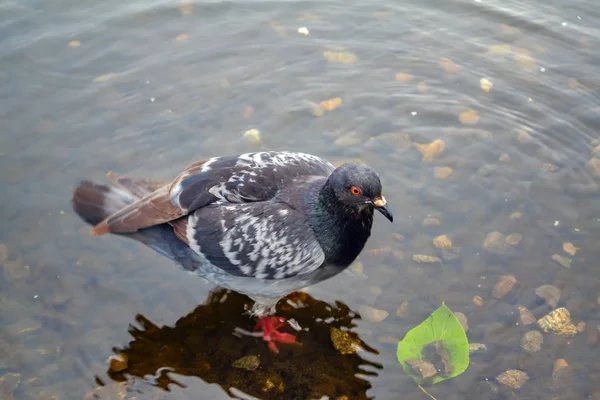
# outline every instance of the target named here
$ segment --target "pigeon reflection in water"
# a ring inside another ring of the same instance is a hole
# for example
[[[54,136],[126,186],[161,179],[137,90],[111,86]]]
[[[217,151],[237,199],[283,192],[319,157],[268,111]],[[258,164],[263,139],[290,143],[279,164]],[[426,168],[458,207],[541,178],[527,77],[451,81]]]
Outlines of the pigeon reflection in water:
[[[334,305],[319,301],[304,292],[296,292],[284,299],[278,306],[278,312],[298,322],[302,329],[296,333],[302,344],[286,346],[277,357],[265,347],[256,346],[258,338],[244,335],[237,337],[234,333],[238,328],[247,329],[253,326],[252,317],[242,311],[252,303],[246,296],[224,289],[217,289],[210,294],[206,304],[198,306],[193,312],[179,319],[174,326],[158,327],[141,314],[136,317],[137,323],[130,326],[130,333],[134,338],[125,348],[113,350],[127,357],[128,362],[127,369],[119,372],[108,371],[108,375],[115,381],[124,382],[131,376],[143,379],[155,376],[154,385],[168,391],[174,385],[186,388],[173,374],[198,377],[207,383],[216,383],[235,399],[237,391],[262,399],[299,398],[314,398],[347,396],[352,399],[368,399],[367,391],[372,387],[365,377],[376,376],[383,366],[362,357],[380,354],[361,340],[353,332],[349,335],[360,348],[358,352],[342,355],[332,342],[331,331],[337,329],[348,333],[357,325],[353,321],[361,317],[339,301]],[[246,355],[259,360],[259,365],[251,370],[232,366]]]

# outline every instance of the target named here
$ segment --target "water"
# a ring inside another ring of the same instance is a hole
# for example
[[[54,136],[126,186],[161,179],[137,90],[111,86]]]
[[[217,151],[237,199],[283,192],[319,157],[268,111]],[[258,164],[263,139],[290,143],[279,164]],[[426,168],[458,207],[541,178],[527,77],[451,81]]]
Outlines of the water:
[[[599,142],[600,91],[600,12],[593,1],[519,1],[323,2],[116,2],[47,1],[0,2],[0,112],[1,256],[0,373],[3,398],[27,399],[136,398],[150,399],[227,398],[241,392],[263,398],[426,398],[396,361],[395,343],[443,302],[468,316],[468,340],[487,344],[487,353],[472,356],[470,368],[462,375],[427,389],[439,399],[598,398],[600,369],[596,355],[600,317],[600,271],[597,266],[599,233],[597,171],[586,166]],[[234,328],[252,329],[253,321],[242,313],[249,300],[193,279],[144,246],[115,237],[92,237],[70,209],[71,188],[82,177],[104,180],[106,171],[170,180],[191,162],[208,156],[243,152],[258,148],[300,150],[338,161],[361,158],[380,172],[386,197],[396,218],[394,225],[377,216],[368,248],[361,257],[363,272],[345,273],[308,289],[298,310],[282,302],[281,312],[310,330],[299,334],[303,346],[282,348],[280,356],[271,356],[263,342],[233,335]],[[586,322],[585,330],[570,338],[545,333],[541,352],[530,354],[520,349],[521,336],[538,325],[522,326],[517,306],[527,306],[537,319],[552,310],[534,291],[547,283],[562,290],[556,307],[567,307],[574,323]],[[366,351],[344,356],[331,347],[330,327],[347,327],[360,338]],[[522,369],[530,378],[515,394],[493,379],[507,369]],[[483,250],[484,237],[491,232],[522,235],[521,243]],[[445,150],[426,162],[415,146],[438,139],[445,141]],[[518,280],[512,291],[498,300],[492,294],[495,283],[506,274]],[[237,359],[248,354],[261,355],[261,368],[251,371],[231,367]],[[435,248],[431,239],[445,233],[460,250],[457,257]],[[119,352],[128,356],[128,370],[110,373],[106,359]],[[573,373],[565,379],[552,378],[553,362],[561,357],[568,362]],[[315,103],[338,97],[344,102],[336,109],[315,117]],[[323,55],[325,51],[354,53],[357,63],[333,63]],[[443,264],[418,264],[411,260],[416,253],[444,258]],[[366,305],[390,313],[379,323],[368,317]],[[251,128],[261,131],[261,145],[253,144],[242,134]],[[573,259],[569,269],[550,258],[554,253]],[[434,177],[438,167],[451,167],[453,174],[443,179]],[[580,249],[573,257],[562,249],[566,241]],[[480,88],[481,77],[494,83],[489,93]],[[440,226],[424,226],[425,218],[437,218]],[[408,309],[398,317],[396,309],[406,300]],[[307,37],[296,32],[303,25],[311,32]],[[482,296],[483,307],[474,305],[473,296]]]

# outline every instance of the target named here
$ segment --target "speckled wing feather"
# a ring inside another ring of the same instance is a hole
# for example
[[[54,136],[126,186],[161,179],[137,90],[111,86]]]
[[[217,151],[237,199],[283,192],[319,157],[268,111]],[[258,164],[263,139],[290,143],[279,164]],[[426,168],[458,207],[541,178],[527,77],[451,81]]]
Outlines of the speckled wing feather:
[[[218,200],[234,203],[261,201],[271,199],[283,185],[290,183],[299,176],[328,176],[334,169],[333,165],[318,157],[305,153],[277,151],[247,153],[236,156],[216,157],[208,160],[200,165],[192,165],[176,178],[171,187],[170,194],[173,203],[183,209],[191,211],[199,208]]]
[[[195,210],[218,201],[233,203],[255,202],[271,199],[281,187],[292,182],[295,178],[305,175],[327,176],[335,169],[330,163],[318,157],[304,153],[271,151],[247,153],[234,156],[217,157],[192,163],[171,183],[160,188],[107,218],[92,229],[92,234],[121,233],[134,232],[143,228],[176,220]]]
[[[190,247],[197,253],[206,258],[210,264],[229,274],[244,277],[254,277],[260,279],[284,279],[312,272],[321,266],[325,259],[324,253],[307,222],[304,213],[277,201],[239,204],[214,204],[197,210],[188,217],[186,232]]]

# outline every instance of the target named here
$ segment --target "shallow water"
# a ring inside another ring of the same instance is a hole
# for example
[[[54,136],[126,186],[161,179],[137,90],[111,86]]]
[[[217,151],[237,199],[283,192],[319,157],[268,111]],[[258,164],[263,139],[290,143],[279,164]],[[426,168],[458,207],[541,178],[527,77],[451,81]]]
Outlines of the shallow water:
[[[487,353],[472,356],[468,371],[427,390],[439,399],[559,398],[579,399],[600,397],[600,364],[597,359],[600,317],[599,221],[600,169],[589,163],[600,140],[600,10],[593,1],[502,1],[340,2],[201,1],[103,2],[56,0],[52,2],[6,1],[0,2],[0,186],[0,264],[0,397],[11,399],[131,398],[146,399],[223,399],[241,392],[261,398],[426,398],[396,361],[396,342],[442,303],[467,315],[469,341],[487,344]],[[116,237],[93,237],[70,209],[71,188],[81,178],[104,180],[107,171],[169,180],[195,159],[260,149],[308,151],[336,162],[358,158],[377,169],[396,220],[392,225],[379,216],[359,267],[307,289],[298,310],[281,302],[281,312],[310,329],[299,334],[303,346],[281,346],[281,354],[273,357],[261,341],[233,335],[235,327],[251,330],[253,322],[242,313],[249,299],[196,280],[142,245]],[[570,338],[545,333],[541,351],[529,354],[520,348],[522,334],[539,326],[520,324],[517,306],[527,307],[538,319],[552,310],[534,291],[547,283],[562,290],[556,307],[567,307],[574,323],[586,322],[585,330]],[[343,356],[331,346],[330,327],[347,327],[363,341],[365,351]],[[507,369],[521,369],[530,376],[522,388],[513,391],[494,380]],[[492,231],[523,235],[519,244],[482,245]],[[231,367],[233,362],[248,354],[261,356],[261,366],[252,372]],[[518,282],[504,298],[492,296],[497,280],[511,274]],[[106,359],[118,352],[128,356],[128,370],[110,373]],[[561,380],[552,377],[553,362],[564,357],[573,373]],[[443,140],[444,151],[425,158],[416,145]],[[447,253],[433,246],[433,238],[445,233],[456,249]],[[442,264],[418,264],[411,259],[418,254],[441,257]],[[320,101],[340,97],[343,103],[333,110],[316,108]],[[365,306],[388,312],[386,319],[376,323]],[[328,60],[325,52],[350,52],[342,63]],[[249,128],[261,131],[259,145],[243,135]],[[573,259],[568,269],[550,258],[555,254]],[[574,256],[562,250],[564,242],[580,248]],[[490,91],[482,90],[482,77],[493,83]],[[303,25],[311,32],[307,37],[296,32]],[[484,306],[474,305],[473,296],[481,296]]]

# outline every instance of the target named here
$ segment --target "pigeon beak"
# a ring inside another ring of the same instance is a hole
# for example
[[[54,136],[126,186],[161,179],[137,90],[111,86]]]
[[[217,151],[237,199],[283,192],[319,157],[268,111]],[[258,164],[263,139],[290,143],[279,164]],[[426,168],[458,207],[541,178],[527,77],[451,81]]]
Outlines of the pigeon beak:
[[[379,197],[374,198],[373,203],[377,210],[383,214],[390,222],[393,222],[393,216],[386,204],[387,204],[385,197],[381,196]]]

